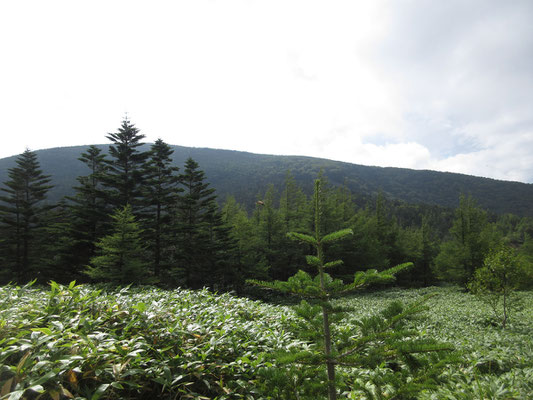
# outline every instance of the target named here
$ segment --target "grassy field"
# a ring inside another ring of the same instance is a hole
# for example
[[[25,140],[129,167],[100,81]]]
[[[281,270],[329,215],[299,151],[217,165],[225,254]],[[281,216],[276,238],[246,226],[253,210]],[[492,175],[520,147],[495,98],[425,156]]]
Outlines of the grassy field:
[[[269,399],[268,385],[261,371],[273,366],[268,355],[277,349],[293,346],[309,346],[292,335],[291,326],[296,318],[289,307],[273,305],[227,295],[215,295],[206,290],[199,291],[179,290],[167,291],[150,287],[116,289],[86,285],[81,286],[53,284],[49,287],[23,287],[7,286],[0,288],[0,398],[5,399],[157,399]],[[428,301],[429,311],[409,322],[422,334],[454,344],[461,362],[449,366],[444,372],[446,382],[434,390],[422,393],[421,399],[533,399],[533,292],[521,292],[522,307],[514,313],[511,323],[505,330],[496,325],[489,309],[472,296],[453,287],[410,290],[391,289],[352,296],[339,302],[355,309],[344,327],[357,333],[357,319],[376,312],[395,300],[410,302],[430,293],[437,294]],[[389,370],[384,366],[373,370],[343,370],[353,380],[368,385]],[[393,389],[372,387],[374,399],[394,398]],[[347,388],[339,397],[351,399],[365,398],[362,393]]]

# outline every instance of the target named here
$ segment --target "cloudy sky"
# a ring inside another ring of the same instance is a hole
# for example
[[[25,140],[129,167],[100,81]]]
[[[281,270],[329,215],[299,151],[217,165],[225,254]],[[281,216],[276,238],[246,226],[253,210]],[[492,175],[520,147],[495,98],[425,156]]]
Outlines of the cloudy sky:
[[[0,158],[21,153],[27,147],[34,150],[50,147],[106,143],[105,133],[116,131],[126,113],[151,143],[160,137],[169,144],[250,151],[256,153],[315,156],[359,164],[449,171],[533,183],[533,1],[447,0],[334,1],[251,0],[189,1],[72,1],[0,1]]]

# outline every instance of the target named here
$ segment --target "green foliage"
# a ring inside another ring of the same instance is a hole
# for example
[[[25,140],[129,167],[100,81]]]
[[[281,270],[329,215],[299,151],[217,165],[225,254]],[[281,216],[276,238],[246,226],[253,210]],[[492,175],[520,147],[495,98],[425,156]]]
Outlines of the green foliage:
[[[533,216],[533,186],[524,183],[501,181],[465,175],[432,171],[419,171],[406,169],[371,167],[308,157],[292,156],[279,156],[252,154],[244,152],[172,146],[174,166],[182,166],[189,156],[196,160],[203,168],[220,197],[224,199],[229,195],[234,195],[239,202],[245,205],[249,212],[253,209],[257,193],[262,192],[269,183],[273,183],[278,191],[283,192],[287,171],[291,171],[294,182],[302,188],[303,193],[310,195],[313,190],[312,182],[322,168],[332,185],[337,188],[345,185],[348,190],[359,195],[358,201],[369,197],[382,190],[387,197],[418,205],[412,208],[419,216],[423,214],[422,210],[430,210],[448,213],[450,209],[456,207],[460,193],[469,193],[480,202],[481,206],[491,212],[500,214],[511,213],[521,216]],[[88,146],[79,146],[41,150],[37,151],[43,169],[53,176],[55,188],[50,191],[49,200],[56,202],[64,196],[73,194],[71,189],[76,183],[76,176],[85,175],[83,167],[76,162],[79,154],[87,150]],[[0,182],[7,179],[7,170],[14,166],[14,157],[0,159]],[[98,145],[99,148],[107,149],[107,146]],[[290,228],[299,231],[301,227]],[[434,206],[447,207],[448,210]]]
[[[500,248],[494,250],[485,258],[483,267],[476,270],[474,277],[468,286],[471,292],[481,300],[489,304],[493,311],[495,316],[501,323],[504,329],[510,316],[510,310],[517,305],[517,299],[515,292],[521,283],[524,283],[524,269],[515,251],[511,248],[502,245]]]
[[[106,158],[101,149],[95,146],[90,146],[87,151],[80,155],[79,160],[89,169],[89,174],[77,177],[78,185],[74,187],[75,195],[67,198],[70,212],[71,222],[65,233],[71,236],[72,241],[70,250],[73,256],[68,264],[69,268],[74,269],[71,273],[77,273],[95,254],[96,248],[95,243],[105,234],[109,224],[109,204],[106,203],[105,194],[103,190],[103,181],[107,167]]]
[[[222,217],[215,202],[216,198],[215,190],[205,181],[205,173],[199,169],[199,164],[189,157],[184,167],[184,172],[179,177],[184,190],[177,203],[176,236],[175,242],[178,246],[175,263],[170,271],[171,276],[175,283],[184,284],[189,287],[196,288],[207,286],[214,287],[218,281],[224,285],[228,284],[231,264],[235,261],[233,252],[236,247],[228,228],[224,224]]]
[[[309,305],[297,317],[290,308],[254,302],[227,294],[215,295],[206,290],[163,290],[150,287],[115,288],[103,286],[69,284],[65,286],[52,282],[48,288],[29,285],[21,287],[11,285],[0,287],[0,398],[31,398],[124,399],[147,399],[206,398],[223,400],[236,399],[320,399],[327,381],[325,371],[293,364],[278,363],[267,356],[285,349],[312,350],[313,346],[295,336],[300,325],[313,318],[317,305]],[[388,289],[377,292],[365,291],[336,300],[332,305],[336,309],[356,309],[347,313],[341,324],[334,324],[338,338],[346,336],[363,346],[365,340],[379,347],[391,337],[377,334],[390,323],[404,335],[415,332],[420,341],[435,338],[452,343],[460,352],[460,360],[443,368],[437,353],[423,353],[415,376],[411,370],[408,348],[392,347],[397,352],[404,350],[405,363],[390,358],[380,363],[374,353],[360,352],[376,366],[338,366],[338,383],[343,399],[457,399],[494,400],[527,399],[533,391],[533,343],[531,332],[533,321],[533,292],[519,292],[524,308],[520,309],[505,331],[488,323],[484,315],[490,309],[482,303],[472,302],[471,295],[455,287],[410,290]],[[417,385],[427,381],[426,389],[412,393],[404,383],[414,377]],[[422,319],[418,313],[421,307],[430,308]]]
[[[20,282],[26,281],[37,274],[41,255],[45,242],[43,234],[43,216],[51,207],[44,203],[48,192],[53,187],[49,184],[51,180],[49,176],[43,174],[36,153],[28,149],[16,158],[16,166],[8,170],[9,179],[0,190],[7,194],[0,197],[0,231],[3,239],[0,243],[2,252],[5,257],[5,265],[1,266],[4,274]]]
[[[153,272],[156,277],[161,277],[161,270],[168,273],[172,264],[172,249],[175,236],[175,222],[173,216],[179,196],[183,189],[178,186],[179,182],[178,168],[173,166],[171,156],[173,151],[168,144],[159,139],[150,148],[149,157],[145,165],[145,181],[143,186],[145,209],[143,213],[143,220],[151,254]]]
[[[16,399],[44,398],[109,399],[243,399],[266,398],[267,393],[261,392],[257,374],[267,364],[263,352],[298,344],[287,331],[287,321],[292,318],[287,310],[225,295],[214,295],[206,290],[196,291],[181,290],[165,291],[150,287],[116,288],[76,285],[73,281],[68,287],[51,282],[49,289],[41,288],[7,286],[0,288],[0,397]]]
[[[336,377],[336,368],[343,367],[374,368],[381,364],[392,360],[399,365],[404,365],[407,372],[400,377],[393,375],[385,380],[386,385],[394,385],[396,392],[400,394],[412,394],[431,386],[445,363],[438,354],[429,360],[416,355],[431,353],[441,353],[452,349],[434,340],[419,339],[417,331],[405,331],[402,321],[421,309],[418,303],[404,309],[400,303],[394,303],[382,312],[382,316],[374,316],[360,321],[359,330],[344,330],[338,325],[346,315],[345,309],[337,307],[332,303],[332,298],[375,283],[391,282],[396,274],[412,266],[410,262],[379,272],[377,270],[359,271],[355,274],[353,283],[345,284],[339,279],[332,278],[324,269],[342,265],[341,260],[325,262],[324,244],[330,245],[353,234],[349,228],[322,236],[321,230],[328,224],[323,224],[321,220],[323,214],[322,203],[324,199],[321,189],[321,179],[315,180],[314,206],[314,236],[290,232],[288,236],[303,243],[314,247],[315,254],[306,256],[307,263],[317,272],[314,277],[304,271],[300,270],[286,281],[265,282],[250,281],[254,284],[298,296],[304,299],[294,310],[302,320],[294,327],[299,337],[309,343],[309,348],[304,351],[293,349],[278,352],[273,356],[277,363],[301,365],[304,373],[296,378],[304,388],[300,393],[308,398],[327,397],[331,400],[336,399],[338,388],[346,385]],[[280,393],[286,394],[294,388],[290,380],[283,379],[274,373],[270,375],[274,386],[287,385]],[[326,368],[327,382],[323,384],[308,380],[308,376],[323,376],[324,364]]]
[[[148,275],[148,271],[147,264],[143,257],[144,246],[142,245],[141,230],[136,222],[132,212],[131,207],[128,205],[123,208],[118,210],[112,215],[113,223],[113,233],[104,237],[96,244],[100,254],[92,258],[88,267],[85,273],[93,279],[99,281],[104,281],[123,284],[128,283],[146,283],[151,281]]]
[[[129,204],[136,216],[143,206],[142,201],[142,185],[144,178],[145,168],[145,162],[149,153],[141,150],[142,140],[145,136],[140,133],[138,128],[126,118],[122,122],[121,126],[116,133],[109,133],[106,137],[113,143],[109,147],[109,152],[110,158],[107,162],[107,168],[103,177],[103,182],[106,189],[107,202],[115,208],[121,208]]]
[[[495,244],[498,240],[487,220],[487,213],[478,207],[475,201],[472,197],[466,197],[462,194],[460,200],[460,205],[456,210],[453,225],[450,230],[451,240],[443,243],[439,254],[436,259],[436,271],[438,276],[442,279],[463,284],[465,286],[473,276],[475,271],[483,265],[483,260],[488,253],[491,246]]]

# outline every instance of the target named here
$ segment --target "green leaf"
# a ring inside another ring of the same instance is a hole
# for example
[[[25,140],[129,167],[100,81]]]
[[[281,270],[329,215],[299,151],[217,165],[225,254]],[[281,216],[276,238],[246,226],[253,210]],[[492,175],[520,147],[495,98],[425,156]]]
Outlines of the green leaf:
[[[393,275],[394,277],[398,273],[413,267],[415,265],[411,262],[407,262],[407,263],[400,264],[394,267],[388,269],[381,272],[381,274],[388,275]]]
[[[98,400],[103,394],[110,385],[111,384],[101,384],[98,388],[93,394],[91,398],[91,400]]]
[[[327,268],[335,267],[343,265],[343,261],[341,260],[335,260],[337,261],[332,261],[325,264],[324,267]]]
[[[19,390],[11,393],[8,399],[9,400],[19,400],[22,396],[24,394],[25,390]]]
[[[320,259],[318,257],[311,255],[307,255],[306,258],[307,263],[312,266],[316,267],[320,267],[321,265]]]
[[[321,240],[322,243],[327,243],[337,241],[342,239],[350,235],[353,235],[353,231],[350,229],[344,229],[325,235]]]
[[[57,373],[53,371],[49,371],[49,372],[35,381],[32,381],[31,384],[33,386],[37,386],[47,382],[48,381],[52,378],[56,377],[57,375]]]
[[[318,244],[315,238],[309,235],[294,232],[290,232],[286,234],[290,239],[295,240],[296,240],[310,244],[314,246]]]
[[[36,332],[40,332],[46,335],[52,335],[52,331],[48,328],[31,328],[31,331]]]

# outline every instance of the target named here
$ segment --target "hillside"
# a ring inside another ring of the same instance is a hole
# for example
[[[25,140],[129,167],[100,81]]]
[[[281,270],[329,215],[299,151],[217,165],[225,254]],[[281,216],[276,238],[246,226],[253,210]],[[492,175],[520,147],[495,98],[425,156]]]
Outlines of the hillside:
[[[281,156],[254,154],[245,152],[176,146],[171,146],[174,150],[174,163],[181,168],[186,158],[191,157],[197,161],[205,172],[208,180],[217,191],[219,198],[223,199],[231,193],[240,202],[250,208],[259,194],[264,192],[268,184],[274,184],[280,191],[288,169],[307,193],[311,193],[313,180],[322,168],[330,183],[334,185],[346,184],[353,193],[364,195],[372,195],[382,191],[388,198],[414,203],[420,203],[450,207],[457,206],[460,193],[471,194],[483,208],[498,214],[507,213],[533,217],[533,184],[503,181],[452,173],[394,168],[371,167],[317,158],[297,156]],[[52,175],[54,187],[49,196],[50,201],[56,201],[66,194],[72,193],[72,186],[76,184],[76,176],[88,174],[85,167],[77,158],[89,146],[74,146],[76,147],[55,148],[36,151],[44,173]],[[13,166],[16,156],[0,159],[0,182],[7,181],[7,170]],[[100,145],[105,150],[108,145]]]

